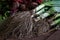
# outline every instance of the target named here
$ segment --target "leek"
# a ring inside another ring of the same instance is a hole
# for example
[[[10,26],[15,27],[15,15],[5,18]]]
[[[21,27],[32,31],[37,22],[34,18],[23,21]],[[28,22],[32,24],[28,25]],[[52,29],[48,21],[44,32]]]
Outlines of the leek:
[[[60,24],[60,19],[58,19],[54,21],[51,23],[51,26],[55,25]]]
[[[43,19],[50,15],[49,13],[45,13],[40,16],[42,19]]]
[[[46,10],[43,9],[38,12],[36,14],[40,15],[41,14]]]
[[[60,17],[60,14],[56,14],[55,19],[58,17]]]
[[[51,15],[52,13],[53,15],[55,11],[52,7],[51,9],[43,14],[42,13],[39,17],[43,19]]]
[[[33,10],[33,12],[36,12],[40,10],[45,7],[45,4],[42,4],[40,5]]]

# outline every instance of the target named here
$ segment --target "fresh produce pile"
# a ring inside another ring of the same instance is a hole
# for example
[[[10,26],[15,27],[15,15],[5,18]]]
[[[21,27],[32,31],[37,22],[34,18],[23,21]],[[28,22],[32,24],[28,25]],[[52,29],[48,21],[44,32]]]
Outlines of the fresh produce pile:
[[[13,37],[17,38],[17,40],[19,39],[28,38],[32,38],[38,36],[43,35],[47,33],[50,33],[52,30],[52,32],[60,28],[59,26],[60,22],[60,13],[59,15],[60,12],[57,10],[54,9],[57,7],[59,7],[59,5],[57,6],[58,5],[53,5],[53,1],[51,4],[51,2],[49,3],[45,3],[38,6],[34,9],[33,8],[32,12],[28,11],[18,12],[17,13],[12,15],[13,16],[8,17],[7,20],[3,21],[5,22],[1,24],[3,25],[0,25],[0,35],[5,39],[10,39],[8,38]],[[5,17],[7,17],[6,14],[8,12],[10,11],[8,11],[6,12],[5,13]],[[55,1],[54,3],[56,4]],[[4,18],[4,19],[5,19],[6,18]]]

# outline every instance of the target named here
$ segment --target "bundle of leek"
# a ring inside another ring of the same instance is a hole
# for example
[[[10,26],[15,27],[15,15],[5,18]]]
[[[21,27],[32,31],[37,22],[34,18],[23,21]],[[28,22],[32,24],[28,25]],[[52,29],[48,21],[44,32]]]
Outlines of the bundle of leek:
[[[40,15],[39,17],[43,19],[53,14],[54,14],[55,10],[52,8],[54,7],[51,8],[46,12],[45,13]]]
[[[38,6],[38,7],[33,10],[33,11],[35,15],[39,15],[39,16],[47,11],[51,8],[51,6],[47,6],[41,7]],[[44,6],[42,5],[41,5],[39,6]],[[31,16],[34,17],[34,15]],[[38,10],[38,8],[39,8],[39,9]],[[41,9],[40,10],[40,8],[41,8]],[[37,11],[34,11],[35,10]]]
[[[41,19],[44,19],[49,16],[54,14],[55,10],[54,11],[53,7],[46,12],[37,17],[35,21],[37,21]]]

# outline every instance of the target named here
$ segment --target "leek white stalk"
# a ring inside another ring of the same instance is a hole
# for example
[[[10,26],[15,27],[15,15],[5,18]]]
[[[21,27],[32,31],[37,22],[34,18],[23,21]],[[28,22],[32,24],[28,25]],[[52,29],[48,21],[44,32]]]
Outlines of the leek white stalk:
[[[58,13],[59,14],[55,14],[55,16],[53,20],[59,19],[60,18],[60,14]]]
[[[40,5],[33,10],[35,12],[36,12],[43,8],[44,6],[45,8],[45,4],[42,4]]]
[[[36,15],[41,15],[44,11],[45,13],[45,9],[44,8],[39,11],[34,14]],[[33,17],[34,17],[34,15],[30,16]]]
[[[58,19],[54,21],[51,23],[51,26],[58,24],[60,24],[60,19]]]
[[[55,11],[52,7],[50,10],[40,15],[39,17],[43,19],[51,15],[52,13],[53,15]]]
[[[46,10],[42,9],[40,11],[35,14],[41,15],[39,14],[41,14]]]
[[[43,19],[49,16],[51,14],[47,13],[45,13],[39,16]]]
[[[43,19],[49,16],[51,14],[47,13],[43,13],[45,14],[41,14],[39,17],[35,18],[35,21],[40,21],[38,20]]]
[[[60,14],[56,14],[55,18],[60,17]]]

